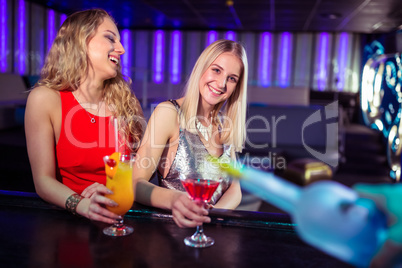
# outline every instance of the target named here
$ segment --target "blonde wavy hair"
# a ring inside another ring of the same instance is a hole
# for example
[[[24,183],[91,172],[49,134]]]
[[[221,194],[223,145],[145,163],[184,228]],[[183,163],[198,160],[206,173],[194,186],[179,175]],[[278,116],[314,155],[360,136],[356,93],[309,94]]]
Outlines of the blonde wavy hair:
[[[246,53],[243,46],[236,42],[222,39],[214,42],[207,47],[202,53],[196,62],[185,88],[184,100],[181,108],[180,125],[182,129],[193,130],[195,123],[194,119],[197,115],[200,93],[199,82],[202,76],[210,65],[222,54],[228,52],[233,54],[239,58],[242,63],[240,76],[236,88],[230,97],[225,101],[217,104],[212,112],[213,124],[222,127],[221,140],[223,144],[232,144],[232,150],[231,154],[233,158],[236,152],[241,152],[244,147],[246,136],[246,130],[245,126],[246,120],[247,96],[248,62]],[[220,121],[218,116],[221,111],[224,120]]]
[[[81,83],[87,76],[89,72],[92,68],[92,64],[88,56],[88,44],[95,34],[98,28],[107,17],[115,23],[114,19],[104,10],[100,9],[91,9],[77,12],[69,16],[64,22],[58,31],[57,35],[50,49],[41,72],[41,78],[35,86],[43,86],[60,91],[66,90],[73,91],[77,90]],[[127,82],[121,72],[121,66],[119,66],[116,77],[104,81],[104,99],[107,105],[112,108],[113,115],[117,117],[119,126],[125,126],[124,131],[126,136],[131,137],[130,146],[132,150],[138,148],[143,132],[143,116],[141,107],[139,102],[130,88],[131,83],[131,79],[126,76]]]

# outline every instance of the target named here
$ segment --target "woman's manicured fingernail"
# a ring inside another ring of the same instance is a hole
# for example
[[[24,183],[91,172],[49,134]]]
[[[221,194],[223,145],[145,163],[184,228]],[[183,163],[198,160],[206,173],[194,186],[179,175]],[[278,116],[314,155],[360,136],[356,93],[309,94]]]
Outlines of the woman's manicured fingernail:
[[[113,190],[112,192],[109,188],[107,191],[107,194],[113,194]]]
[[[110,202],[110,206],[117,207],[118,205],[116,202],[111,200]]]

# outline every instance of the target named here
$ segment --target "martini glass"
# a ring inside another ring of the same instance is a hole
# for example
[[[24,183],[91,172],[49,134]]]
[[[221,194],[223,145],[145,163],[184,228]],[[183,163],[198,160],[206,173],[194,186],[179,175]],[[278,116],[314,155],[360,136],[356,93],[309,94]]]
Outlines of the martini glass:
[[[180,175],[180,180],[186,191],[189,196],[197,205],[202,206],[210,201],[215,191],[221,182],[221,178],[212,176],[207,178],[203,178],[198,174],[193,174],[191,175]],[[202,248],[211,246],[215,243],[214,239],[205,235],[203,229],[203,225],[199,225],[201,226],[197,226],[196,232],[191,236],[185,238],[184,243],[188,246],[198,248]]]
[[[116,207],[111,207],[107,206],[107,209],[116,214],[122,216],[121,219],[117,220],[113,225],[104,229],[103,233],[110,236],[125,236],[130,234],[133,232],[133,228],[125,224],[124,223],[123,217],[132,206],[134,200],[134,196],[132,180],[132,172],[135,155],[121,155],[118,163],[113,159],[109,158],[109,156],[105,156],[104,159],[105,165],[115,165],[111,168],[116,168],[115,174],[111,177],[107,176],[106,187],[110,189],[114,193],[109,195],[104,195],[108,198],[116,202],[119,205]]]

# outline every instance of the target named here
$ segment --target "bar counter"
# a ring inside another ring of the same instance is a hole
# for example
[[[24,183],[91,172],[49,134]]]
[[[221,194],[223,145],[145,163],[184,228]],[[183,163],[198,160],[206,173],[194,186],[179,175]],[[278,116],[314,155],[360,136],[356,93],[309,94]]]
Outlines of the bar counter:
[[[197,249],[185,246],[183,239],[195,232],[195,228],[182,229],[175,225],[169,212],[135,204],[125,217],[125,223],[134,227],[134,233],[125,237],[109,237],[103,234],[102,229],[108,225],[76,216],[45,202],[33,193],[6,191],[0,191],[0,267],[176,267],[287,267],[352,267],[306,244],[299,239],[288,216],[284,214],[212,209],[210,213],[212,222],[204,226],[205,233],[215,239],[215,245],[209,248]]]

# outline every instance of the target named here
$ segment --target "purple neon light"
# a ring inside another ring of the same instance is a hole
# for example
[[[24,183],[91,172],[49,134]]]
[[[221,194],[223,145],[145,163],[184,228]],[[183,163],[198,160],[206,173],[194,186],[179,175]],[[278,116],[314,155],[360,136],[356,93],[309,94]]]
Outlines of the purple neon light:
[[[6,72],[7,70],[7,18],[7,0],[0,0],[0,71],[2,72]]]
[[[18,41],[18,70],[20,74],[25,74],[25,45],[26,41],[25,36],[25,23],[26,25],[25,18],[25,1],[23,0],[19,0],[18,5],[18,35],[17,33]]]
[[[207,35],[207,41],[206,46],[208,46],[212,43],[216,41],[218,38],[218,33],[215,31],[209,31]]]
[[[290,83],[289,79],[290,75],[289,72],[290,72],[289,68],[290,64],[291,42],[290,43],[291,35],[291,34],[287,32],[284,32],[281,37],[280,53],[279,68],[280,73],[279,74],[279,86],[282,87],[288,87]]]
[[[34,74],[40,75],[40,70],[44,63],[45,55],[46,55],[45,51],[45,42],[39,42],[39,46],[38,53],[39,57],[38,61],[38,65],[34,71],[33,75]],[[38,35],[38,40],[45,40],[45,30],[43,27],[39,30]]]
[[[154,82],[156,83],[160,83],[163,81],[164,61],[164,46],[165,48],[164,39],[164,33],[162,30],[158,30],[155,32],[154,41]]]
[[[55,36],[55,14],[54,10],[50,9],[48,11],[47,34],[47,46],[48,50],[50,49],[54,40]]]
[[[122,62],[122,71],[123,75],[127,75],[125,76],[131,77],[130,66],[131,68],[131,31],[127,29],[121,31],[122,37],[122,44],[125,50],[125,53],[121,56]]]
[[[60,17],[60,27],[62,25],[67,18],[67,15],[65,14],[61,14]]]
[[[326,87],[327,77],[327,64],[328,56],[327,58],[328,52],[329,34],[327,33],[321,33],[319,38],[318,63],[317,61],[318,66],[317,75],[317,86],[319,91],[324,91]]]
[[[182,40],[182,36],[181,32],[176,30],[172,32],[171,51],[171,82],[172,84],[176,84],[180,82],[181,64],[181,58]]]
[[[271,82],[270,75],[270,64],[271,50],[272,34],[268,32],[264,32],[261,36],[260,47],[260,51],[262,51],[260,58],[260,62],[259,71],[260,82],[262,86],[266,87],[270,86]]]
[[[229,32],[226,32],[225,39],[234,41],[236,40],[236,36],[235,32],[231,31],[227,31]]]
[[[341,33],[340,36],[340,41],[338,55],[338,76],[337,83],[336,88],[337,86],[338,91],[342,91],[344,89],[345,85],[346,71],[347,59],[348,53],[347,55],[349,38],[347,33]]]
[[[25,74],[25,22],[25,1],[23,0],[19,0],[18,3],[18,32],[17,36],[18,40],[18,62],[17,60],[18,68],[18,72],[21,74]]]

